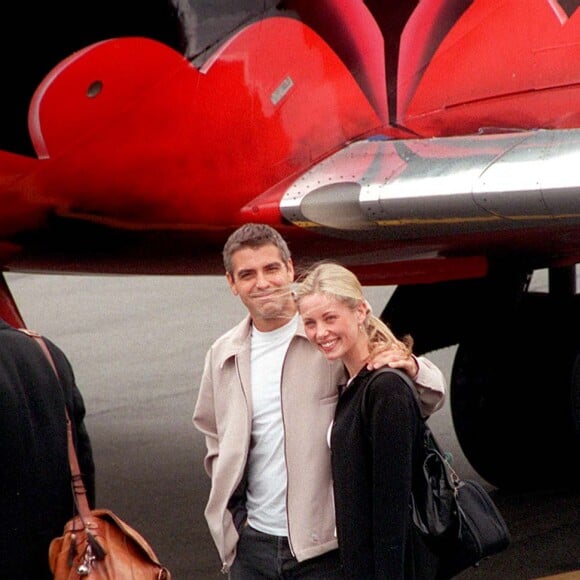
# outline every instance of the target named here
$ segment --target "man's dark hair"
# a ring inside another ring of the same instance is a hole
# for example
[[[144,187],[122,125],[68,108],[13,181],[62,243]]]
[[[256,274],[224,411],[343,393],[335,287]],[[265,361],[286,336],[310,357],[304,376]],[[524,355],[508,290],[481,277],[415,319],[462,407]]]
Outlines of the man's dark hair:
[[[232,257],[234,253],[245,247],[258,248],[271,244],[275,246],[280,252],[282,260],[286,263],[290,260],[291,256],[287,243],[277,230],[266,224],[252,223],[247,223],[236,230],[230,235],[224,246],[222,254],[224,266],[227,273],[232,274]]]

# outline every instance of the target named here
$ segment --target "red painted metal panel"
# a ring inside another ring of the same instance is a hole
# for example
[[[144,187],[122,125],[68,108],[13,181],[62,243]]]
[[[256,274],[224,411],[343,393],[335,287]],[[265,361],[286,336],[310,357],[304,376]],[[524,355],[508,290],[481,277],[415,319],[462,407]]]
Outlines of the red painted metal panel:
[[[41,200],[47,191],[58,204],[57,211],[128,227],[213,227],[234,223],[240,207],[289,175],[300,172],[347,141],[381,127],[381,122],[347,68],[313,31],[294,19],[273,18],[254,23],[229,40],[199,72],[178,54],[160,43],[140,38],[117,39],[92,46],[59,65],[39,89],[31,107],[31,124],[39,154],[51,158],[31,186]],[[101,82],[101,92],[91,99],[87,89]]]
[[[416,70],[401,71],[403,87],[400,98],[402,123],[419,135],[428,136],[472,133],[486,127],[501,127],[510,129],[555,128],[569,128],[580,126],[580,110],[576,105],[580,96],[580,16],[576,10],[570,18],[557,3],[544,0],[475,0],[451,28],[428,63],[414,63]],[[409,26],[409,34],[404,37],[403,53],[412,51],[421,38],[413,32],[429,26],[432,15],[427,9],[415,11]],[[409,93],[411,80],[421,77],[414,93]],[[423,2],[426,8],[437,3]]]
[[[319,33],[351,72],[384,124],[388,122],[387,87],[383,36],[376,20],[363,2],[344,2],[344,0],[291,0],[288,5],[300,14],[301,20]]]

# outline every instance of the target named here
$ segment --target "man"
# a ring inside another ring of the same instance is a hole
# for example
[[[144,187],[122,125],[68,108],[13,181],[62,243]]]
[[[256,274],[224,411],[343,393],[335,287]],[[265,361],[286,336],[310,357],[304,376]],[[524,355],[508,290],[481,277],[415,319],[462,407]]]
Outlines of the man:
[[[70,416],[79,461],[90,504],[94,506],[94,467],[91,444],[84,424],[85,408],[81,394],[76,385],[72,368],[63,352],[50,341],[45,340],[61,379],[59,383],[49,361],[35,340],[0,319],[0,578],[14,580],[48,580],[53,578],[48,566],[48,551],[51,540],[63,533],[64,525],[74,514],[68,454],[65,403]]]
[[[330,362],[306,338],[291,291],[294,275],[294,267],[287,244],[277,231],[263,224],[246,224],[231,234],[224,247],[223,256],[227,280],[233,294],[239,297],[250,313],[242,322],[219,338],[208,351],[193,420],[194,424],[205,436],[207,448],[205,467],[212,484],[205,515],[222,563],[222,572],[230,574],[230,579],[297,578],[327,579],[342,578],[336,535],[329,450],[327,436],[338,397],[338,385],[345,382],[344,368],[338,361]],[[387,351],[372,362],[375,367],[385,364],[405,370],[415,381],[426,415],[441,407],[444,397],[445,381],[440,370],[425,358],[404,357],[398,352]]]

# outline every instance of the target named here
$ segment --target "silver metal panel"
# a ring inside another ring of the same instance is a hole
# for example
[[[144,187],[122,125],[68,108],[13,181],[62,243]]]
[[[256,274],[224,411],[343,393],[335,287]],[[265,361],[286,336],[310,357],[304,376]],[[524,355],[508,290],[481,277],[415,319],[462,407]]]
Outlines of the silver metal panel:
[[[459,233],[465,234],[520,229],[558,221],[580,225],[580,130],[550,131],[540,130],[533,132],[402,141],[366,140],[353,143],[307,172],[288,189],[281,202],[282,215],[297,225],[359,239],[367,237],[382,239],[418,237],[428,232],[430,236]]]

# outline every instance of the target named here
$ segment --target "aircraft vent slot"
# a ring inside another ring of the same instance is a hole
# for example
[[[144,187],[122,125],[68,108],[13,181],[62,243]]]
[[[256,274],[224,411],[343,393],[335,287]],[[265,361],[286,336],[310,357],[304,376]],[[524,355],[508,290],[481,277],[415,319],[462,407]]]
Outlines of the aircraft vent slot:
[[[102,81],[93,81],[89,86],[87,90],[87,97],[91,98],[95,98],[96,97],[101,93],[103,86],[103,85]]]

